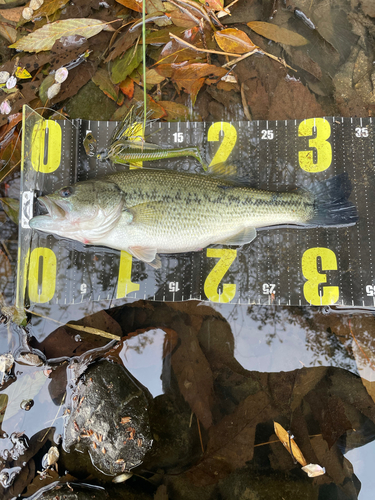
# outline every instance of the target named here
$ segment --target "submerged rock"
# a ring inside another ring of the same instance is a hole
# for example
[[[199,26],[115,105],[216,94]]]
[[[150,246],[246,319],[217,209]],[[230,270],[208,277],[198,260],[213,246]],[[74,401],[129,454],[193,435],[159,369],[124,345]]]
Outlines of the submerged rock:
[[[109,496],[103,488],[85,485],[81,485],[76,483],[69,483],[63,484],[56,482],[43,488],[29,498],[29,500],[105,500],[109,498]]]
[[[146,453],[152,447],[152,438],[149,422],[148,407],[152,398],[148,391],[130,375],[124,367],[106,360],[102,360],[91,365],[80,378],[72,395],[71,406],[64,429],[63,446],[64,450],[68,452],[74,449],[89,456],[94,467],[102,473],[108,476],[117,476],[141,464]]]

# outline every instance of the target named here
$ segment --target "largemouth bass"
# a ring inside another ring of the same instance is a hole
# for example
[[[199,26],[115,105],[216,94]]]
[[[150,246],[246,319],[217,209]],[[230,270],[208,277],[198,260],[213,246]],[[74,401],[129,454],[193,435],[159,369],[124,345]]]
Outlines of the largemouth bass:
[[[137,258],[156,267],[161,267],[157,253],[176,253],[196,251],[212,244],[229,245],[242,245],[250,243],[256,236],[256,228],[285,224],[294,224],[298,226],[342,226],[355,224],[357,217],[356,208],[346,199],[350,193],[350,185],[345,174],[321,182],[311,191],[273,192],[254,189],[222,176],[207,174],[195,174],[168,170],[146,169],[142,168],[117,173],[65,187],[52,194],[38,198],[49,214],[36,216],[30,222],[30,226],[35,229],[73,239],[88,245],[94,244],[127,251]]]

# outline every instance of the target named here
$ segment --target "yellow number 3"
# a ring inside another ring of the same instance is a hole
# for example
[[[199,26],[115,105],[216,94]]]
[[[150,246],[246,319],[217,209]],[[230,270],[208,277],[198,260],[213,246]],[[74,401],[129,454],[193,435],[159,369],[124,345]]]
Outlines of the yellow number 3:
[[[302,169],[308,172],[321,172],[329,168],[332,162],[332,148],[328,140],[331,134],[331,127],[329,122],[322,118],[316,118],[312,119],[307,119],[300,123],[298,130],[298,137],[306,137],[314,135],[315,132],[317,137],[309,139],[309,148],[315,148],[317,157],[314,159],[314,149],[299,152],[298,155],[299,164]]]
[[[304,298],[312,305],[330,305],[336,303],[339,298],[339,288],[336,286],[323,286],[321,295],[319,292],[319,285],[327,282],[327,275],[319,272],[317,268],[317,258],[320,257],[321,261],[321,267],[322,271],[333,270],[337,270],[337,261],[335,253],[330,249],[322,247],[315,248],[311,248],[305,251],[302,257],[302,271],[304,276],[307,280],[303,288]]]

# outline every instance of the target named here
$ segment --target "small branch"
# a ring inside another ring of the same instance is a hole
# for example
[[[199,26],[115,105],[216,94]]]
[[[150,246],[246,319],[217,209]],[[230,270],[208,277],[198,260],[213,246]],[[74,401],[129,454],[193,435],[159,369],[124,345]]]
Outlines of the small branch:
[[[221,55],[226,55],[234,57],[238,57],[238,54],[223,52],[221,51],[211,50],[199,48],[193,45],[178,37],[172,33],[169,33],[170,37],[185,45],[194,50],[199,52],[212,53],[213,53]]]

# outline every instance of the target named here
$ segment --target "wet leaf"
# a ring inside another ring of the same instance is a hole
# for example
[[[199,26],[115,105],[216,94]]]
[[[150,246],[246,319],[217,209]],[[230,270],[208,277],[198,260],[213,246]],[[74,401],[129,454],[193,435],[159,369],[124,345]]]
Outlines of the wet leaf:
[[[3,198],[0,198],[0,202],[4,211],[7,215],[14,223],[18,224],[19,218],[19,200],[11,198],[5,198],[7,197]]]
[[[200,0],[200,4],[201,3],[208,6],[211,9],[215,11],[219,11],[223,10],[224,4],[224,0]]]
[[[134,81],[129,77],[127,77],[124,81],[119,84],[119,87],[122,92],[130,99],[132,99],[134,94]]]
[[[260,35],[270,40],[283,44],[294,46],[300,46],[308,44],[310,42],[308,40],[299,34],[282,27],[270,23],[258,21],[253,21],[246,24],[251,28],[251,29]]]
[[[12,277],[12,270],[10,262],[6,254],[1,250],[0,251],[0,290],[5,290],[8,284]]]
[[[114,61],[111,72],[111,78],[112,82],[116,84],[124,81],[127,76],[131,74],[134,69],[138,67],[138,66],[142,60],[142,47],[140,44],[136,49],[132,48],[128,49],[122,58],[119,58]]]
[[[181,104],[169,101],[159,101],[159,104],[164,108],[167,113],[167,118],[166,116],[167,121],[188,121],[190,117],[190,113],[189,108]]]
[[[237,408],[230,414],[223,417],[221,421],[209,429],[209,438],[206,451],[199,464],[191,469],[187,474],[190,480],[194,485],[205,486],[216,483],[231,472],[236,468],[244,467],[248,461],[252,460],[254,453],[254,443],[256,428],[260,422],[266,421],[270,418],[272,410],[268,396],[263,392],[259,392],[249,396],[238,404]]]
[[[46,17],[50,18],[54,13],[66,5],[70,0],[45,0],[41,7],[33,12],[33,19],[42,17]],[[25,18],[21,18],[19,24],[22,25],[28,22]],[[48,20],[51,21],[51,19]]]
[[[48,24],[28,35],[22,38],[9,47],[28,52],[38,52],[51,49],[56,40],[59,40],[60,38],[74,35],[80,35],[89,38],[99,33],[103,30],[113,30],[113,28],[109,27],[106,23],[96,19],[88,19],[83,18],[79,19],[70,19],[58,21]]]
[[[372,351],[365,346],[359,343],[353,339],[352,344],[352,349],[354,357],[356,361],[358,372],[362,380],[362,382],[371,398],[375,401],[375,356]]]
[[[121,37],[117,39],[112,48],[108,56],[105,60],[105,62],[113,61],[118,57],[123,56],[128,49],[133,46],[139,35],[140,30],[137,29],[133,31],[128,31],[121,36]]]
[[[126,7],[137,12],[142,12],[142,0],[117,0],[115,1]]]
[[[2,9],[1,12],[0,17],[5,19],[9,21],[16,22],[16,23],[20,20],[24,6],[20,6],[22,7],[17,7],[10,9]]]
[[[281,78],[279,81],[273,94],[268,116],[268,120],[287,119],[301,119],[313,117],[325,116],[325,113],[321,106],[317,101],[314,95],[300,81]]]
[[[289,433],[278,423],[274,421],[274,426],[275,432],[277,436],[281,442],[294,459],[298,461],[302,466],[306,466],[307,462],[298,446],[295,441]]]
[[[8,24],[7,24],[0,22],[0,36],[1,36],[10,43],[14,43],[16,41],[17,37],[17,31],[13,27]]]
[[[158,119],[162,118],[166,115],[166,111],[151,97],[147,94],[146,102],[148,111],[152,111],[151,119]],[[143,103],[143,90],[137,85],[135,85],[134,96],[131,104],[139,103]]]
[[[256,47],[245,32],[234,28],[229,28],[215,32],[215,37],[216,41],[221,49],[226,52],[236,53],[241,54],[253,51]]]
[[[147,85],[155,85],[164,81],[165,77],[159,74],[155,69],[151,68],[146,70],[146,81]]]
[[[171,360],[172,367],[177,379],[181,394],[188,403],[196,416],[207,430],[212,424],[212,418],[211,407],[213,403],[213,376],[208,362],[201,349],[195,333],[189,328],[178,331],[181,344],[172,355]]]
[[[145,0],[147,14],[153,14],[157,12],[164,12],[165,10],[163,2],[160,0]]]
[[[114,85],[111,81],[107,70],[100,67],[92,78],[92,80],[104,93],[106,95],[110,98],[116,102],[118,102],[119,98],[119,87]]]
[[[163,45],[167,43],[171,40],[169,33],[180,36],[185,30],[177,26],[171,26],[173,27],[163,29],[146,34],[146,44],[157,45]],[[141,39],[139,43],[142,43]]]
[[[199,18],[195,21],[192,17],[185,13],[178,10],[176,10],[172,12],[171,11],[170,18],[175,26],[176,27],[191,28],[198,25],[199,23]]]
[[[226,74],[227,70],[224,68],[204,63],[191,63],[193,64],[172,65],[172,73],[171,78],[177,85],[180,90],[184,89],[187,93],[191,95],[192,102],[194,103],[200,88],[204,85],[205,78],[212,75],[220,78]]]
[[[23,400],[34,399],[38,394],[44,385],[50,382],[43,372],[43,370],[34,372],[32,375],[25,375],[20,377],[2,392],[1,396],[2,396],[0,412],[0,423],[3,423],[11,418],[19,412],[22,412],[20,405]]]
[[[18,79],[27,79],[31,78],[31,76],[29,72],[26,69],[19,66],[19,67],[16,68],[15,75]]]

